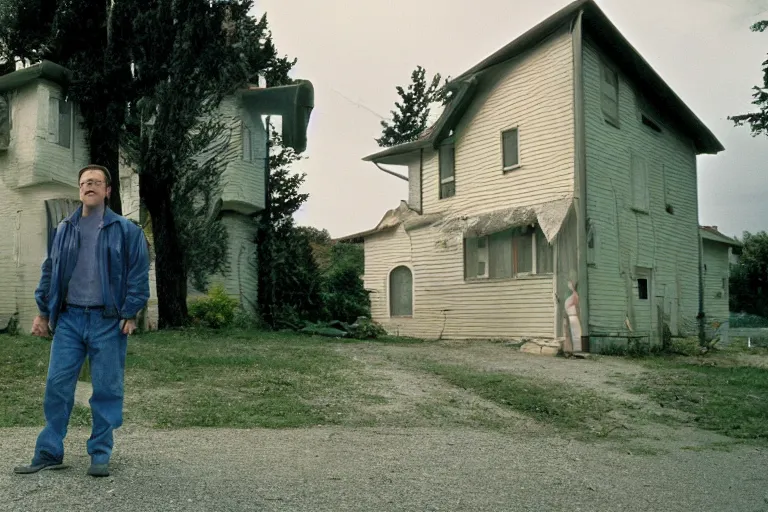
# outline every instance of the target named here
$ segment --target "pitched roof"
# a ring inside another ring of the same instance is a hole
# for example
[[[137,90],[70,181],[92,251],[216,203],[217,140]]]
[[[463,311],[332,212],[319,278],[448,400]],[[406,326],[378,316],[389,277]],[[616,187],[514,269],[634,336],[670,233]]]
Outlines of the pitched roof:
[[[679,129],[693,139],[697,153],[714,154],[725,149],[713,134],[618,30],[593,0],[576,0],[551,16],[455,78],[452,82],[461,84],[475,78],[477,74],[491,67],[511,59],[536,46],[567,24],[571,23],[579,13],[583,13],[582,20],[585,31],[631,80],[641,87],[647,99],[667,111]],[[365,161],[380,161],[384,158],[402,155],[438,142],[442,133],[432,132],[426,140],[422,137],[412,142],[396,146],[364,158]],[[456,113],[447,108],[437,125],[442,121],[444,126],[450,115],[455,120]],[[464,98],[465,103],[472,98]]]
[[[735,247],[741,247],[744,245],[742,243],[719,232],[716,226],[700,226],[700,232],[702,239],[708,240],[721,243]]]
[[[18,89],[38,79],[47,79],[64,86],[71,78],[71,72],[67,69],[53,62],[46,60],[23,69],[22,69],[0,76],[0,93]]]

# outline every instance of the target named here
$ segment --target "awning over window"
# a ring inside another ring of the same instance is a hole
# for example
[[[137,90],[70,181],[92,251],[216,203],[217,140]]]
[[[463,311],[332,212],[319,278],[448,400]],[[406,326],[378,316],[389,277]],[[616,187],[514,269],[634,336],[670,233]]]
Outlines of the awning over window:
[[[448,237],[459,234],[472,237],[485,236],[512,228],[535,224],[540,226],[548,242],[552,243],[553,240],[559,232],[570,210],[573,200],[572,196],[568,195],[556,200],[529,206],[508,208],[475,215],[452,215],[434,226]]]

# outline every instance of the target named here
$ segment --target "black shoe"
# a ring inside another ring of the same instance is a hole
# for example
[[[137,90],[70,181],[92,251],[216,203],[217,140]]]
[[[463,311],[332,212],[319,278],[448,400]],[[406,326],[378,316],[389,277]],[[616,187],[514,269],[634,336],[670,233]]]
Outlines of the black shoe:
[[[18,466],[14,468],[14,473],[19,474],[31,474],[36,473],[42,470],[56,470],[65,469],[69,467],[68,465],[62,463],[50,462],[46,462],[34,465],[22,466]]]
[[[98,464],[93,463],[88,469],[87,474],[94,477],[106,477],[110,475],[109,470],[109,464]]]

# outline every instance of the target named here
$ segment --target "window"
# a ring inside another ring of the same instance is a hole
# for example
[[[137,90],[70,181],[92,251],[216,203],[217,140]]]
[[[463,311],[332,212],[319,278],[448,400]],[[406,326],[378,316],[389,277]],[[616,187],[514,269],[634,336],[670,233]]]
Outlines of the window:
[[[601,95],[601,105],[605,121],[617,127],[619,126],[619,84],[617,72],[604,63],[602,64]]]
[[[536,266],[537,274],[549,274],[553,273],[554,265],[554,254],[553,247],[547,240],[541,228],[537,226],[536,231]]]
[[[52,96],[49,101],[49,140],[65,148],[70,149],[72,136],[73,120],[72,103]]]
[[[546,240],[542,231],[537,226],[536,230],[521,233],[519,229],[511,229],[480,237],[465,238],[465,279],[479,279],[488,278],[492,279],[511,278],[535,273],[542,274],[553,273],[553,248]]]
[[[514,169],[520,166],[519,149],[519,131],[517,127],[503,132],[502,137],[503,168],[505,171]]]
[[[648,172],[646,159],[632,152],[630,169],[631,175],[632,199],[631,208],[644,212],[648,212]]]
[[[641,300],[648,300],[648,280],[644,278],[637,279],[638,291],[638,298]]]
[[[440,199],[452,197],[455,195],[455,145],[452,143],[441,145],[439,152],[440,189],[439,194]]]
[[[661,133],[662,131],[658,124],[645,114],[641,114],[641,118],[642,124],[648,127],[652,130],[658,133]]]
[[[405,266],[398,266],[390,272],[389,283],[390,317],[409,317],[413,315],[413,279],[411,270]]]
[[[253,162],[252,138],[250,128],[243,123],[242,126],[242,159],[247,162]]]

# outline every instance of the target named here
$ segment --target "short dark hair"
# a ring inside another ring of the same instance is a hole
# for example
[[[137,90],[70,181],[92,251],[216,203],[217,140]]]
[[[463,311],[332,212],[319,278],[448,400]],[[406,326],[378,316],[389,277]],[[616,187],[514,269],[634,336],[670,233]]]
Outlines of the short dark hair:
[[[99,165],[92,164],[84,167],[79,171],[78,178],[78,184],[79,186],[79,181],[83,173],[90,170],[96,170],[100,171],[104,174],[105,178],[106,186],[111,186],[111,175],[107,168]]]

